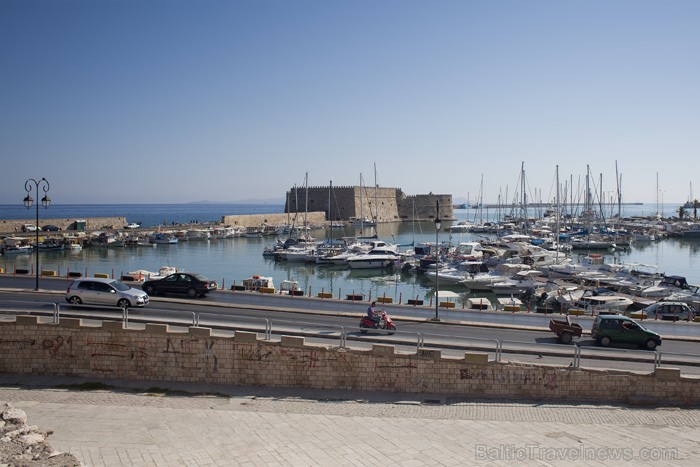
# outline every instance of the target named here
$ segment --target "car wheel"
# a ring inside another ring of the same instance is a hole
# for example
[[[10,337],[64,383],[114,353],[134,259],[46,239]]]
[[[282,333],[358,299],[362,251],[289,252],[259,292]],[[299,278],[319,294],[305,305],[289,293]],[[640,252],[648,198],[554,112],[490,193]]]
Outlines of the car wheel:
[[[73,296],[68,299],[69,303],[74,304],[78,304],[76,305],[82,304],[82,302],[81,298],[76,296]]]
[[[645,343],[645,348],[649,350],[655,350],[658,344],[657,344],[656,340],[652,339],[648,339]]]
[[[152,285],[148,285],[144,286],[144,291],[149,295],[154,295],[155,293],[155,287]]]
[[[193,288],[191,288],[187,290],[187,296],[191,298],[195,298],[198,296],[198,292]]]
[[[122,308],[129,308],[131,305],[129,301],[129,300],[122,298],[117,303],[118,306]]]
[[[611,339],[607,336],[605,336],[601,338],[600,337],[599,344],[604,347],[608,347],[610,345],[611,341]]]
[[[572,341],[573,336],[572,335],[570,332],[563,332],[560,337],[561,342],[564,344],[570,344]]]

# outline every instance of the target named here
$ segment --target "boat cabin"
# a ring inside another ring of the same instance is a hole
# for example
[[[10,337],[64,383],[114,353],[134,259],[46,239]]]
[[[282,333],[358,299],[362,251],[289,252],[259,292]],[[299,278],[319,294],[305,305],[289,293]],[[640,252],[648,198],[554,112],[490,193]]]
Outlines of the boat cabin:
[[[273,277],[266,277],[255,275],[250,278],[242,280],[242,284],[245,290],[258,291],[261,289],[274,289]]]
[[[467,299],[465,308],[469,310],[490,311],[494,311],[496,310],[492,303],[488,298],[484,297],[472,297]]]

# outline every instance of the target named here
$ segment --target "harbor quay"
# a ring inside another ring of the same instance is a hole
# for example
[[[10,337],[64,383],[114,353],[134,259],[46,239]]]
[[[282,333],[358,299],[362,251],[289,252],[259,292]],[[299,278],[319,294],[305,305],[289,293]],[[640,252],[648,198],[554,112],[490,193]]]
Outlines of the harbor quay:
[[[151,226],[138,229],[125,229],[130,220],[123,216],[107,217],[88,217],[83,219],[65,218],[42,218],[40,227],[46,225],[54,225],[61,230],[56,232],[39,232],[42,237],[47,235],[58,236],[65,234],[103,230],[144,230],[151,231],[159,227],[166,228],[199,228],[219,226],[254,227],[261,227],[267,225],[286,225],[290,220],[290,214],[269,213],[265,214],[223,215],[220,222],[166,224],[161,226]],[[33,219],[0,220],[0,235],[13,235],[33,237],[35,232],[25,232],[22,228],[26,224],[33,225],[37,222]],[[325,212],[310,212],[297,217],[297,222],[304,216],[309,224],[320,225],[326,225]],[[74,226],[79,222],[78,229]]]
[[[113,217],[101,217],[80,219],[70,218],[41,218],[39,229],[45,225],[52,225],[57,227],[66,233],[73,231],[79,231],[109,229],[123,229],[127,224],[127,219],[124,217],[117,216]],[[34,236],[34,232],[25,232],[22,226],[29,225],[35,226],[36,220],[28,218],[26,219],[8,219],[0,220],[0,235],[19,235]],[[50,234],[55,235],[61,232],[45,232],[41,231],[40,235]],[[81,221],[79,226],[75,229],[76,221]]]

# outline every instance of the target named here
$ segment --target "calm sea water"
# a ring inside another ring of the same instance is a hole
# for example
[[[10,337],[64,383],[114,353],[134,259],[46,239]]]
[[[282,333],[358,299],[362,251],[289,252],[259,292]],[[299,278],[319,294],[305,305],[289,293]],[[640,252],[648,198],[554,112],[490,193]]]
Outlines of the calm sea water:
[[[80,251],[41,252],[39,268],[59,271],[63,276],[68,271],[78,271],[84,274],[105,273],[117,276],[139,269],[157,271],[161,266],[168,265],[199,272],[229,287],[255,274],[273,277],[276,285],[286,279],[298,280],[302,288],[313,295],[323,291],[342,296],[352,293],[363,293],[366,298],[384,295],[398,300],[419,299],[429,300],[434,291],[434,283],[431,279],[412,274],[390,273],[383,271],[352,271],[343,267],[306,265],[266,259],[261,255],[265,246],[274,242],[274,237],[259,238],[237,238],[218,240],[198,240],[154,247],[102,248],[86,248]],[[282,205],[205,204],[182,204],[178,205],[53,205],[47,210],[40,208],[41,218],[75,218],[113,216],[125,216],[129,222],[142,221],[144,226],[154,226],[164,223],[187,223],[191,221],[219,221],[223,215],[262,213],[283,213]],[[668,239],[660,242],[634,245],[629,249],[606,253],[606,262],[639,263],[658,266],[658,271],[686,276],[690,283],[700,284],[700,240]],[[378,235],[383,240],[404,244],[435,241],[435,230],[432,222],[379,224]],[[454,214],[458,221],[493,220],[498,215],[495,210],[457,209]],[[33,269],[34,258],[30,255],[0,257],[0,263],[8,272],[16,268]],[[319,241],[329,236],[337,237],[359,234],[359,230],[349,227],[344,229],[316,230],[313,234]],[[27,211],[22,205],[12,206],[0,206],[0,218],[12,219],[27,218]],[[656,205],[635,205],[623,207],[623,215],[651,215],[657,212]],[[441,242],[449,239],[453,242],[476,240],[483,238],[470,233],[456,234],[443,231],[438,235]],[[678,206],[664,206],[659,209],[670,216]],[[449,289],[457,292],[464,291],[458,287]]]

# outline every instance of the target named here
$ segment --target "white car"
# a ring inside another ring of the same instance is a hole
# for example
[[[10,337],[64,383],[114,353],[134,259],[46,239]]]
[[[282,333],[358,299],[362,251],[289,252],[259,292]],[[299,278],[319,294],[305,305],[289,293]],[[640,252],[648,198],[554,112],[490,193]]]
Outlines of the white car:
[[[38,230],[37,226],[36,226],[32,224],[23,224],[21,228],[23,232],[34,232]]]
[[[140,225],[136,223],[130,223],[124,227],[126,228],[124,229],[136,229],[140,228]]]
[[[67,302],[78,305],[83,304],[113,306],[117,306],[122,308],[137,307],[142,307],[149,303],[149,297],[145,292],[130,287],[117,280],[101,278],[86,278],[73,281],[69,286],[66,292],[65,298]]]

